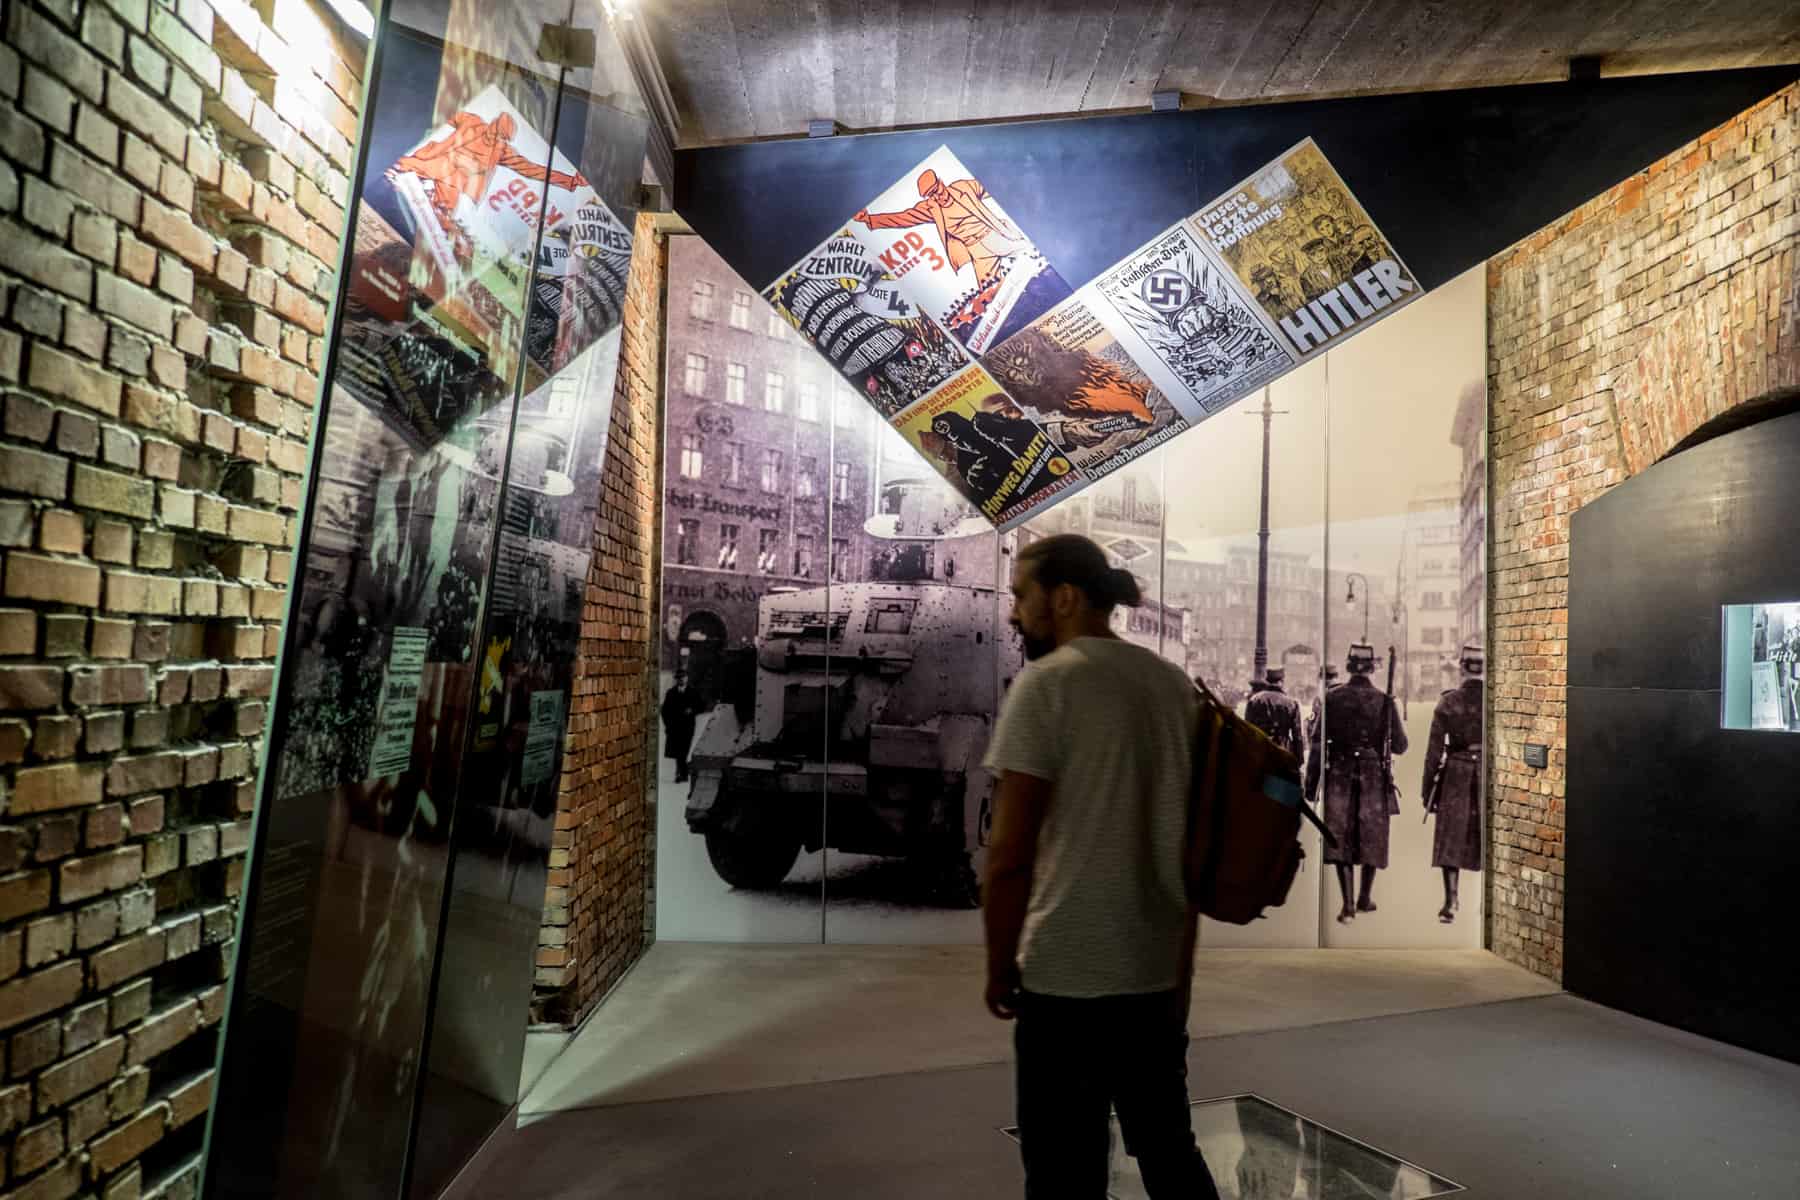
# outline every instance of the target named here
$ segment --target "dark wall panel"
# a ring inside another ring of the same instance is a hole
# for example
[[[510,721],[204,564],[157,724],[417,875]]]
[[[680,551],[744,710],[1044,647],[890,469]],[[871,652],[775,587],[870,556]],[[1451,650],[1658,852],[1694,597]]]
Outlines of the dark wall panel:
[[[1800,413],[1737,431],[1657,465],[1576,514],[1571,530],[1565,953],[1565,982],[1572,992],[1634,1013],[1800,1061],[1800,1025],[1792,1017],[1796,975],[1787,915],[1792,853],[1800,838],[1800,736],[1719,728],[1720,609],[1723,604],[1800,599],[1800,562],[1793,554],[1793,514],[1800,505]]]
[[[1429,288],[1446,281],[1799,77],[1786,67],[1134,115],[792,140],[683,151],[677,157],[676,208],[750,284],[761,289],[942,143],[948,145],[995,195],[1072,287],[1080,285],[1169,225],[1230,188],[1300,140],[1312,135],[1418,278]]]

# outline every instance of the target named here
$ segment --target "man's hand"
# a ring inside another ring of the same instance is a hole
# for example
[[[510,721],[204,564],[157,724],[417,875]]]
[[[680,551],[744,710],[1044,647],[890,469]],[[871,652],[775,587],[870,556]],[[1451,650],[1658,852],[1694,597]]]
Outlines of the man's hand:
[[[1021,974],[1016,964],[1002,969],[990,969],[985,998],[988,1010],[996,1018],[1004,1021],[1016,1019],[1017,998],[1022,986]]]
[[[869,215],[866,208],[857,211],[853,216],[853,220],[867,224]]]

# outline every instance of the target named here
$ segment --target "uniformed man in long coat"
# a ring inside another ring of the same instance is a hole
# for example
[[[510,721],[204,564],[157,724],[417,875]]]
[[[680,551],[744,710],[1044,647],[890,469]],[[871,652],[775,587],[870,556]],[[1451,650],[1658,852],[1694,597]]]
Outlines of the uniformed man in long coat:
[[[665,725],[665,747],[664,756],[674,760],[676,768],[675,782],[687,782],[689,770],[689,757],[698,717],[702,709],[698,695],[689,687],[686,672],[676,672],[673,685],[662,701],[660,713]]]
[[[1319,724],[1325,694],[1339,686],[1339,671],[1335,664],[1329,664],[1323,668],[1323,680],[1321,689],[1314,698],[1306,727],[1306,739],[1311,745]]]
[[[1342,903],[1337,921],[1348,924],[1357,914],[1377,911],[1371,892],[1376,871],[1388,865],[1390,819],[1399,810],[1390,790],[1392,754],[1405,753],[1409,743],[1392,698],[1374,686],[1375,652],[1370,644],[1352,644],[1347,658],[1348,682],[1326,693],[1323,728],[1314,726],[1306,769],[1306,799],[1315,804],[1325,751],[1329,756],[1323,820],[1337,842],[1323,849],[1324,860],[1336,867]],[[1354,867],[1362,867],[1360,890],[1352,902]],[[1321,733],[1329,744],[1321,748]]]
[[[1484,648],[1479,644],[1464,645],[1460,657],[1462,677],[1459,687],[1443,692],[1434,709],[1421,787],[1426,812],[1436,816],[1431,865],[1442,869],[1445,902],[1438,915],[1440,922],[1451,923],[1458,908],[1459,871],[1482,869],[1482,790]]]
[[[1246,704],[1245,719],[1262,731],[1277,745],[1293,754],[1298,762],[1305,756],[1299,703],[1283,690],[1285,671],[1283,667],[1268,667],[1260,691],[1253,683],[1253,693]]]

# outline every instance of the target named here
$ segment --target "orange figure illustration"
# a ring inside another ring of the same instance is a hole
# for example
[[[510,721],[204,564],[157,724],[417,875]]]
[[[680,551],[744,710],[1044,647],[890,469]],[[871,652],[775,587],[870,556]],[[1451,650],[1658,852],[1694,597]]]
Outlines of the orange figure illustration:
[[[455,209],[465,196],[478,205],[485,199],[493,171],[503,166],[526,178],[543,181],[560,188],[573,189],[586,186],[587,182],[580,174],[555,171],[517,153],[511,142],[517,127],[511,114],[502,113],[490,121],[467,111],[455,113],[450,119],[451,131],[398,160],[388,172],[390,179],[400,172],[410,173],[431,184],[430,203],[443,230],[454,242],[460,257],[468,257],[468,242],[455,220]]]
[[[953,271],[972,264],[979,290],[986,289],[999,272],[1002,260],[1031,247],[1027,237],[986,203],[989,194],[979,182],[970,178],[944,183],[934,170],[926,169],[916,181],[921,203],[895,213],[872,213],[862,209],[854,217],[869,229],[895,229],[934,224]]]

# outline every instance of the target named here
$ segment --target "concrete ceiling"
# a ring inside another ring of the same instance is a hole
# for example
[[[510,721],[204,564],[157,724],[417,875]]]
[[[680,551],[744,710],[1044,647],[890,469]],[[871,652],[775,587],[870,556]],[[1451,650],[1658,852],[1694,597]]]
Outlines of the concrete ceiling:
[[[802,134],[811,119],[831,119],[855,131],[1148,108],[1152,91],[1180,90],[1187,106],[1548,81],[1565,78],[1571,56],[1603,56],[1602,74],[1639,74],[1800,62],[1800,2],[1779,0],[1103,0],[637,0],[680,115],[679,143],[695,146]]]

